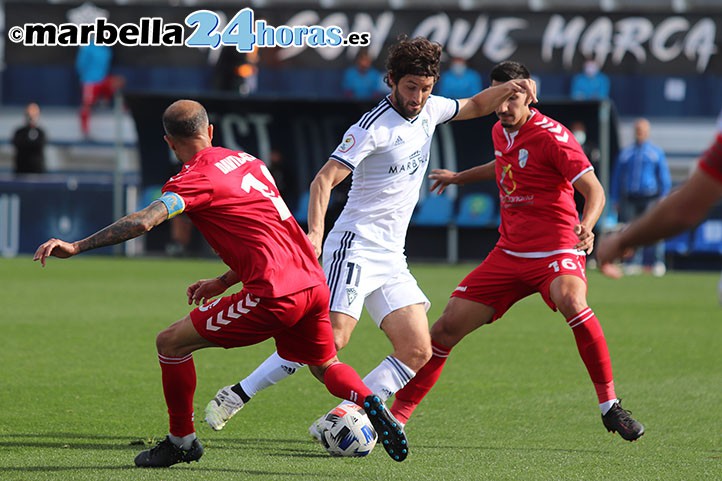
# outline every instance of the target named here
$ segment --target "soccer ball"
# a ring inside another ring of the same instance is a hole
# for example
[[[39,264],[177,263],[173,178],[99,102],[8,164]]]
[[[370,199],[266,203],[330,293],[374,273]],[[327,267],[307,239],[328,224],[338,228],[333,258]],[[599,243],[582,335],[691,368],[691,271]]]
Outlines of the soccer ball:
[[[325,416],[320,424],[321,442],[331,456],[360,457],[368,455],[376,445],[377,435],[368,417],[361,407],[355,404],[348,404],[344,403],[334,408]]]

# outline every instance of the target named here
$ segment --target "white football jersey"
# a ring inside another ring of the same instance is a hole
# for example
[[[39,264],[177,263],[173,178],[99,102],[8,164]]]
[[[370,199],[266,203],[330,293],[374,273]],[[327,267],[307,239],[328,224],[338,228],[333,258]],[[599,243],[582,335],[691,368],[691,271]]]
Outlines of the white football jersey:
[[[352,183],[347,202],[332,231],[337,232],[349,231],[390,250],[403,252],[407,230],[427,170],[431,142],[436,126],[450,120],[458,113],[460,103],[456,100],[431,95],[419,115],[411,120],[405,118],[395,109],[388,96],[347,130],[341,143],[330,157],[352,170]]]

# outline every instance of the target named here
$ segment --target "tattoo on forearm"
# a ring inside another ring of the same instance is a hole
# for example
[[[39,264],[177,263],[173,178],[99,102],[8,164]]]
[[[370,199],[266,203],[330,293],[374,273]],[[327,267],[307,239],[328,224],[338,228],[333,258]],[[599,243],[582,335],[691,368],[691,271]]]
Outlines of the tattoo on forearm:
[[[225,273],[217,277],[217,279],[218,279],[226,285],[226,287],[229,287],[234,284],[230,281],[228,277],[230,273],[228,272]]]
[[[167,210],[163,203],[158,202],[154,202],[147,208],[124,217],[118,220],[105,228],[78,242],[78,247],[81,252],[102,247],[118,244],[141,235],[145,233],[164,220],[163,216],[167,217]]]

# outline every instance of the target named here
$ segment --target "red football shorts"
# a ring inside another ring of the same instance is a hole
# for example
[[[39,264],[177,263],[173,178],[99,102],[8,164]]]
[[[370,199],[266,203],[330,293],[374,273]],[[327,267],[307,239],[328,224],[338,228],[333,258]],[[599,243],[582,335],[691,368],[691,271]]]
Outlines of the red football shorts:
[[[514,303],[538,291],[549,307],[556,312],[557,308],[550,296],[550,285],[555,278],[564,275],[573,275],[587,282],[585,275],[586,256],[567,253],[558,254],[542,258],[523,258],[511,255],[498,248],[494,248],[486,259],[476,268],[464,278],[452,294],[452,297],[457,297],[484,304],[495,309],[493,320],[500,318]]]
[[[224,348],[231,348],[256,344],[274,337],[278,354],[285,360],[319,366],[336,355],[333,333],[329,317],[329,291],[325,283],[281,298],[258,298],[244,289],[237,293],[217,299],[193,310],[190,314],[194,327],[202,337]]]

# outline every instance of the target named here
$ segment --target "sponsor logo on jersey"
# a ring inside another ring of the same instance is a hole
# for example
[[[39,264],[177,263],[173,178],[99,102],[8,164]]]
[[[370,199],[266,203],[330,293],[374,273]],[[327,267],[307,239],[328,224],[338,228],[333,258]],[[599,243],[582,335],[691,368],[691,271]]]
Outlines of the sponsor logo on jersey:
[[[517,185],[513,177],[512,164],[508,164],[502,167],[502,172],[500,182],[501,187],[507,195],[513,193],[516,189]]]
[[[349,151],[355,144],[355,138],[352,134],[348,134],[343,140],[338,149],[341,152],[345,153]]]
[[[421,151],[417,150],[410,155],[408,161],[404,163],[391,165],[388,172],[390,174],[408,173],[408,175],[412,175],[416,173],[422,165],[428,162],[428,157],[424,158]]]
[[[511,203],[516,206],[532,204],[534,203],[534,194],[520,195],[511,195],[517,190],[517,184],[513,177],[513,169],[512,164],[508,164],[502,167],[502,173],[500,181],[501,187],[505,194],[501,198],[501,203],[508,208]],[[524,161],[526,164],[526,157]]]
[[[528,195],[506,195],[501,198],[501,202],[506,205],[507,204],[513,204],[517,206],[522,205],[528,205],[534,203],[534,197],[533,193]]]
[[[518,159],[520,168],[524,168],[526,166],[528,158],[529,152],[525,149],[521,149],[519,150]]]
[[[397,136],[396,140],[394,142],[393,146],[397,146],[403,144],[404,142],[404,140],[399,136]]]
[[[455,288],[455,291],[466,292],[467,290],[467,286],[459,286]]]

